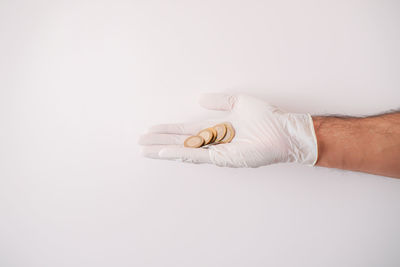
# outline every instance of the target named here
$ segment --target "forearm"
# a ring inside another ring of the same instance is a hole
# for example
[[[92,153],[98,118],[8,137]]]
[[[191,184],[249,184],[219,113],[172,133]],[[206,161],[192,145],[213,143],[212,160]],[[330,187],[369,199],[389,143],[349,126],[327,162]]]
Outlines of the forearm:
[[[400,112],[383,115],[364,118],[345,118],[335,117],[313,116],[313,121],[318,144],[318,160],[316,165],[326,167],[366,172],[381,175],[400,178]]]

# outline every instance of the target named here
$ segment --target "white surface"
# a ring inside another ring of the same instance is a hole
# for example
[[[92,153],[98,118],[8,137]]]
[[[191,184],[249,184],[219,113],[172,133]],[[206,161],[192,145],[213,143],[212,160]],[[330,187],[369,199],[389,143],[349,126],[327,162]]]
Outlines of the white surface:
[[[0,266],[231,266],[400,266],[400,181],[371,175],[292,165],[279,165],[255,169],[229,169],[150,160],[140,157],[136,139],[150,124],[194,119],[207,116],[196,104],[197,93],[214,91],[243,92],[264,97],[273,103],[291,111],[317,113],[371,114],[399,107],[400,91],[400,1],[101,1],[2,1],[0,8]],[[172,95],[178,100],[173,102],[167,99]]]

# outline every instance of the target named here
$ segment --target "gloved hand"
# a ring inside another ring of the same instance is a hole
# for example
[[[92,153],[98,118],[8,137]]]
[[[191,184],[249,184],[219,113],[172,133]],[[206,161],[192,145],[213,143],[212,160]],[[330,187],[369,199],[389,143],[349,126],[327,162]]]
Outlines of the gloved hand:
[[[275,163],[294,162],[311,165],[315,164],[317,160],[317,142],[311,116],[307,114],[288,113],[259,99],[244,95],[210,94],[201,96],[200,103],[205,109],[228,111],[227,117],[220,120],[212,120],[194,123],[172,124],[163,124],[154,126],[149,129],[149,133],[140,137],[139,144],[143,145],[143,155],[147,157],[161,159],[178,160],[195,163],[211,163],[219,166],[234,167],[257,167]],[[237,133],[231,143],[214,145],[204,148],[187,148],[183,146],[184,140],[191,135],[195,135],[201,130],[225,121],[230,122]]]

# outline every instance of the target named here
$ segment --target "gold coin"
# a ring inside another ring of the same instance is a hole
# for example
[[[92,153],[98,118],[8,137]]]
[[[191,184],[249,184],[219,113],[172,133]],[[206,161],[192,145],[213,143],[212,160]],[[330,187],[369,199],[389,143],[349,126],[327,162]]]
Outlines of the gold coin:
[[[190,136],[184,141],[184,145],[185,147],[194,148],[198,148],[204,145],[204,141],[203,137],[199,136]]]
[[[203,129],[205,130],[201,130],[197,135],[197,136],[201,136],[204,140],[204,145],[206,145],[210,143],[213,139],[214,138],[213,135],[213,131],[212,131],[209,129]]]
[[[229,122],[224,122],[226,123],[222,123],[226,126],[226,135],[224,137],[219,143],[227,143],[231,142],[235,135],[235,131],[233,127]]]
[[[214,143],[216,141],[217,137],[217,131],[213,128],[207,128],[210,129],[213,133],[213,138],[210,142],[210,143]]]
[[[225,137],[227,130],[227,126],[226,128],[225,124],[220,124],[213,126],[213,128],[216,132],[217,133],[214,142],[219,142]]]

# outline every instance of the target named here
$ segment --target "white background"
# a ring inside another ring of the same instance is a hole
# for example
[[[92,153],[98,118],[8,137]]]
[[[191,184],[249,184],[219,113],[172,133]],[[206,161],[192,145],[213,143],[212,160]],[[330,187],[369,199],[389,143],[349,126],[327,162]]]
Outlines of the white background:
[[[400,1],[310,1],[121,1],[14,1],[0,0],[0,267],[125,266],[218,266],[352,266],[400,266],[400,180],[364,174],[294,165],[278,165],[253,169],[230,169],[141,158],[137,139],[151,124],[192,120],[216,114],[200,110],[196,102],[201,92],[240,92],[258,96],[291,111],[315,114],[334,113],[353,115],[372,114],[400,107]]]

